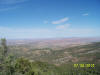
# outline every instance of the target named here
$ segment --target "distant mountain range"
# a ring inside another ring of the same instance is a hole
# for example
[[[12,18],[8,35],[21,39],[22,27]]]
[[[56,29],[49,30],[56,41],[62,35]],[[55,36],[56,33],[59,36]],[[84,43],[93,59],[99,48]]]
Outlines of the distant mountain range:
[[[15,40],[8,40],[7,43],[9,45],[17,45],[15,46],[24,45],[24,46],[27,45],[32,46],[34,48],[54,48],[55,50],[55,48],[59,49],[69,47],[81,45],[88,44],[92,42],[99,42],[100,40],[100,38],[80,38],[74,37],[76,38],[56,38],[52,39],[54,38],[50,39],[29,39]]]

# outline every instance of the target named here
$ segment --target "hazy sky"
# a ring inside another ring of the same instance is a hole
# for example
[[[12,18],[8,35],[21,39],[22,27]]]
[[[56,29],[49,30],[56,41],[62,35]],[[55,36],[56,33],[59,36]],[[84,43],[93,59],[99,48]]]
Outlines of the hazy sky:
[[[16,38],[14,39],[21,38],[50,38],[67,37],[100,37],[100,0],[0,0],[0,37],[5,37],[9,39]]]

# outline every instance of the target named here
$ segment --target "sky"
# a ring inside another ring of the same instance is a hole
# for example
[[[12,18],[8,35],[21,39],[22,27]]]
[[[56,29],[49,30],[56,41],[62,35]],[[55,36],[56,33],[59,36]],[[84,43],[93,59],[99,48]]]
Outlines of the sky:
[[[100,37],[100,0],[0,0],[0,38],[4,37],[8,39],[20,39],[37,38],[55,38],[72,37]]]

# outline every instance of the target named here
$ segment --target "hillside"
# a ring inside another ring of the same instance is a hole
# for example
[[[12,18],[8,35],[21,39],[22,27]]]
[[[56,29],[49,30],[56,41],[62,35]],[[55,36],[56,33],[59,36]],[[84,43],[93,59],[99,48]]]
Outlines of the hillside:
[[[100,54],[99,56],[100,52],[100,42],[96,42],[98,43],[85,44],[87,45],[81,45],[73,47],[66,48],[62,48],[59,50],[55,50],[51,48],[40,48],[32,49],[32,47],[27,45],[28,46],[19,45],[21,46],[9,46],[9,53],[12,53],[18,57],[22,56],[27,58],[31,60],[32,61],[37,61],[35,60],[46,62],[53,63],[57,65],[65,63],[74,62],[72,63],[82,62],[86,62],[99,63],[100,61]]]
[[[3,60],[1,60],[0,67],[0,75],[81,75],[100,75],[100,57],[100,42],[88,42],[88,43],[76,45],[77,46],[64,47],[60,47],[60,49],[54,49],[49,47],[37,48],[39,47],[34,48],[34,46],[26,44],[20,45],[10,45],[6,48],[6,44],[4,44],[5,46],[1,45],[0,47],[1,53],[3,49],[4,46],[6,50],[7,48],[7,56],[4,56]],[[92,66],[89,67],[89,64],[94,64],[94,67]],[[75,64],[79,64],[79,66],[77,67],[75,67]],[[82,67],[82,64],[86,66],[84,67]],[[2,53],[1,56],[2,58]],[[81,68],[80,66],[81,64]]]

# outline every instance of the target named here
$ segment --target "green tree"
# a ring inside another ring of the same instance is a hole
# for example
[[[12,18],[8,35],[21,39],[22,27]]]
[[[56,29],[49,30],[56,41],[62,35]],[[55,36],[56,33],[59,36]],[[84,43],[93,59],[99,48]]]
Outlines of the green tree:
[[[7,55],[7,50],[8,50],[7,46],[7,42],[5,38],[2,38],[1,41],[1,43],[2,55],[5,56]]]
[[[0,41],[0,57],[1,55],[0,60],[0,71],[1,75],[12,75],[14,71],[14,67],[13,63],[14,61],[13,60],[13,56],[11,55],[8,56],[7,51],[8,53],[7,43],[5,38],[2,38]]]
[[[24,74],[30,70],[31,63],[29,62],[30,61],[24,58],[20,58],[16,60],[15,64],[15,68],[17,72]]]

